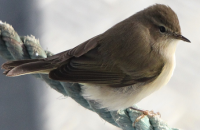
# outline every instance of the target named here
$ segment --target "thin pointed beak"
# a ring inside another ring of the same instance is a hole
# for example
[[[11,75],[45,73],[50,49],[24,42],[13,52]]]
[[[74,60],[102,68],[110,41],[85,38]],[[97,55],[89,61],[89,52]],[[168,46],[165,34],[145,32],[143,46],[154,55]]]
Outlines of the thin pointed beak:
[[[174,34],[174,35],[176,39],[183,40],[183,41],[191,43],[190,40],[183,36],[182,35]]]

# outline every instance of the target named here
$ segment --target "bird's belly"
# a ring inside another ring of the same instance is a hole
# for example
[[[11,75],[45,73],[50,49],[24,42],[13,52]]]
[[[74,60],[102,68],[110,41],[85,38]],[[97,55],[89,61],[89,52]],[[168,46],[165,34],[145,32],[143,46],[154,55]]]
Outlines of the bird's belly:
[[[95,100],[96,101],[100,104],[99,107],[102,108],[106,108],[109,110],[115,110],[124,109],[129,107],[137,103],[144,98],[160,88],[161,87],[167,84],[171,77],[173,73],[173,71],[175,67],[175,58],[171,58],[174,59],[170,62],[165,64],[161,73],[155,80],[150,83],[147,84],[141,83],[130,86],[118,88],[113,88],[105,86],[100,86],[89,84],[82,84],[85,86],[82,86],[82,95],[87,99]]]

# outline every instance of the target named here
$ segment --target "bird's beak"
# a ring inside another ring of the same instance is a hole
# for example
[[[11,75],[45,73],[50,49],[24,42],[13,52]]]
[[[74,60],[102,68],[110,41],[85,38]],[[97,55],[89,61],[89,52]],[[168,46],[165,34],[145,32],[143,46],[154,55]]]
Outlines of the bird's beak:
[[[174,33],[174,36],[176,39],[183,40],[183,41],[191,43],[190,40],[185,37],[181,35],[177,34]]]

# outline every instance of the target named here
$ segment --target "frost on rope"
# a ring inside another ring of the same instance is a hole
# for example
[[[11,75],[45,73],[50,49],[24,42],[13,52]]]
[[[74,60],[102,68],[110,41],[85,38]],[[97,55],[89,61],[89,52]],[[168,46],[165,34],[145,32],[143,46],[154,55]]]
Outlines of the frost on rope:
[[[81,94],[81,85],[77,83],[67,83],[55,81],[48,78],[48,75],[42,74],[35,74],[34,76],[42,80],[48,84],[52,88],[65,96],[69,96],[82,106],[94,112],[95,112],[102,118],[108,122],[124,130],[177,130],[179,129],[172,128],[167,125],[166,122],[162,121],[160,117],[154,116],[150,117],[146,116],[137,122],[136,121],[135,126],[133,126],[134,121],[143,113],[130,109],[121,110],[115,111],[108,111],[105,109],[100,109],[96,108],[96,106],[97,102],[84,99]],[[0,22],[0,56],[5,59],[8,60],[32,59],[39,58],[45,58],[49,56],[54,55],[51,52],[43,50],[39,43],[39,41],[37,38],[36,40],[34,36],[22,36],[20,37],[14,30],[12,26],[8,24],[1,21]],[[85,117],[86,121],[88,117]],[[74,110],[75,114],[76,110]],[[10,86],[5,86],[8,87]]]

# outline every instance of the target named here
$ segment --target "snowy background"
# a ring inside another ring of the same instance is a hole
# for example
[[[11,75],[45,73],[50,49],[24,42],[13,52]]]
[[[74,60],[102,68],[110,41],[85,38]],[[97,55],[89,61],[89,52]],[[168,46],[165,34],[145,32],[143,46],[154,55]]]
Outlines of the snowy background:
[[[199,77],[200,67],[200,63],[199,59],[200,55],[200,1],[194,0],[145,0],[85,0],[33,0],[35,1],[27,0],[0,0],[0,20],[10,23],[20,35],[28,35],[32,34],[39,38],[43,48],[52,52],[57,53],[66,50],[75,46],[94,36],[103,32],[115,24],[135,13],[153,4],[158,3],[169,5],[178,15],[182,30],[183,35],[193,42],[191,43],[180,42],[176,52],[177,65],[173,76],[168,85],[141,101],[138,105],[143,109],[158,111],[161,113],[162,117],[171,127],[194,130],[199,130],[200,126],[200,82]],[[81,129],[86,130],[120,130],[102,119],[96,114],[82,107],[70,98],[63,97],[62,95],[52,89],[47,85],[31,76],[23,76],[15,78],[8,78],[0,73],[0,129],[5,130],[77,130]],[[5,62],[1,58],[1,63]]]

